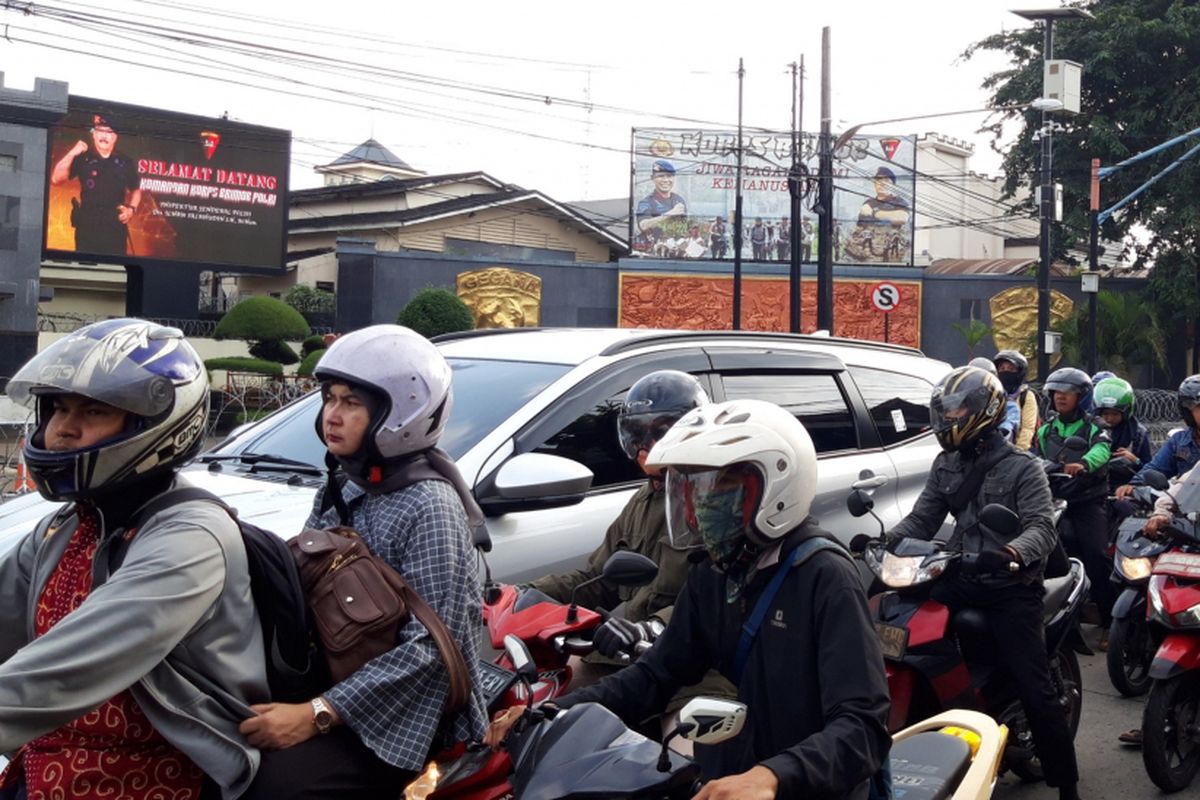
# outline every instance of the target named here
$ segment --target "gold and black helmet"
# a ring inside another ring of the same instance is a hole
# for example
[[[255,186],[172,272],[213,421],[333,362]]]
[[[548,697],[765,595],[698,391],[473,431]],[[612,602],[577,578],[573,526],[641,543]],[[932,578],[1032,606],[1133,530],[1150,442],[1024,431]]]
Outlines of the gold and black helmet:
[[[983,435],[996,428],[1004,421],[1006,413],[1006,395],[1000,381],[995,375],[976,367],[965,366],[954,369],[939,382],[932,393],[930,409],[931,425],[940,444],[947,451],[960,450],[973,444]]]

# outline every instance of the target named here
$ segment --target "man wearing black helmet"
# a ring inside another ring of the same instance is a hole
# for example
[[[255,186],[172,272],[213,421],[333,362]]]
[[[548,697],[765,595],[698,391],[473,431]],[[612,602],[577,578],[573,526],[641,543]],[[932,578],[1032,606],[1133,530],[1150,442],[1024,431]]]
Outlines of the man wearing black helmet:
[[[118,797],[134,800],[236,797],[243,793],[259,765],[259,752],[240,738],[237,725],[269,696],[262,633],[252,596],[246,549],[234,519],[216,503],[197,499],[139,513],[167,490],[186,483],[175,474],[201,447],[208,413],[208,379],[203,363],[179,331],[137,319],[115,319],[88,325],[49,346],[27,363],[6,386],[10,399],[34,408],[37,424],[22,453],[40,495],[66,503],[0,559],[0,751],[12,758],[0,781],[0,797]]]
[[[1096,604],[1100,615],[1101,649],[1106,648],[1112,608],[1115,599],[1114,586],[1109,579],[1111,572],[1111,556],[1107,553],[1108,539],[1107,478],[1111,436],[1105,425],[1096,422],[1082,407],[1082,399],[1090,395],[1093,387],[1091,379],[1084,371],[1073,368],[1061,368],[1048,375],[1043,388],[1057,415],[1039,428],[1032,451],[1051,461],[1058,462],[1071,480],[1055,483],[1055,496],[1068,502],[1063,518],[1068,523],[1063,532],[1063,545],[1069,554],[1081,558],[1091,582],[1091,598]],[[1081,438],[1085,444],[1074,446],[1067,439]]]
[[[961,367],[950,372],[934,389],[931,402],[931,423],[944,452],[935,459],[926,486],[910,513],[887,534],[890,541],[911,537],[929,540],[937,533],[948,512],[955,516],[955,528],[946,548],[975,552],[981,575],[949,575],[935,586],[934,597],[955,611],[964,607],[976,609],[986,615],[1005,668],[1014,676],[1048,785],[1059,788],[1061,800],[1075,800],[1078,772],[1066,714],[1052,683],[1043,638],[1043,567],[1056,542],[1048,480],[1032,455],[1013,446],[997,430],[1005,415],[1006,392],[997,377],[974,367]],[[1007,541],[996,540],[992,531],[978,527],[979,513],[990,503],[998,503],[1018,513],[1021,532]],[[851,549],[861,550],[866,540],[856,537]]]
[[[1135,486],[1144,484],[1144,474],[1149,470],[1155,470],[1170,478],[1181,475],[1200,462],[1200,374],[1187,377],[1181,384],[1178,391],[1178,411],[1187,428],[1171,435],[1148,463],[1144,464],[1127,485],[1119,487],[1115,493],[1122,498],[1129,496]]]
[[[1027,451],[1032,445],[1033,437],[1039,425],[1039,413],[1036,395],[1027,387],[1028,362],[1024,355],[1015,350],[1002,350],[992,359],[1009,401],[1017,406],[1020,416],[1019,423],[1011,430],[1011,439],[1018,449]]]
[[[605,562],[616,550],[631,550],[647,556],[660,566],[655,580],[643,587],[614,587],[599,581],[580,588],[574,598],[585,606],[609,610],[624,602],[624,617],[612,617],[595,632],[594,641],[598,652],[608,660],[633,650],[638,643],[652,643],[670,620],[675,600],[687,576],[690,550],[673,547],[668,535],[662,470],[645,464],[649,451],[684,413],[709,401],[697,378],[680,371],[662,370],[645,375],[630,388],[618,416],[618,434],[623,451],[642,468],[648,478],[608,529],[603,543],[591,555],[585,568],[562,575],[545,576],[529,586],[561,602],[568,602],[577,586],[600,575]],[[702,684],[679,695],[667,710],[675,712],[693,695],[733,696],[732,686],[711,672]],[[616,662],[595,663],[592,673],[607,674]]]

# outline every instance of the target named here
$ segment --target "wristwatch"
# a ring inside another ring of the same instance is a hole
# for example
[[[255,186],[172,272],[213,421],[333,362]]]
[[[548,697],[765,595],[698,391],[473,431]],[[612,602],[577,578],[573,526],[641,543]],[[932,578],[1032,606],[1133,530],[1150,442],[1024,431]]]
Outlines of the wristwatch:
[[[330,732],[333,719],[332,713],[322,697],[312,699],[311,704],[313,712],[313,724],[319,734],[326,734]]]

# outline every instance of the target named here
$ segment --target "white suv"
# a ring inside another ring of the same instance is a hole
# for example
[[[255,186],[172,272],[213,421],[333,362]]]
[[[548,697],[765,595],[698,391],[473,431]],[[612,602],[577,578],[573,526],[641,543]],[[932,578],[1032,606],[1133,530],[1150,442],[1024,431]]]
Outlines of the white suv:
[[[489,559],[495,578],[512,583],[580,567],[643,478],[620,449],[615,418],[626,390],[641,376],[658,369],[677,369],[697,375],[713,401],[750,397],[774,402],[795,413],[812,435],[820,460],[819,484],[812,514],[844,541],[865,529],[844,510],[850,483],[864,477],[887,476],[887,483],[874,491],[876,511],[890,527],[913,505],[939,447],[930,432],[928,406],[932,387],[951,367],[909,348],[828,337],[744,332],[678,332],[637,329],[514,329],[454,334],[435,340],[454,371],[454,406],[441,445],[455,458],[486,512],[494,549]],[[320,402],[315,392],[233,435],[185,470],[187,479],[222,496],[244,519],[288,537],[301,530],[322,479],[324,450],[313,428]],[[33,494],[0,505],[0,553],[55,507]]]

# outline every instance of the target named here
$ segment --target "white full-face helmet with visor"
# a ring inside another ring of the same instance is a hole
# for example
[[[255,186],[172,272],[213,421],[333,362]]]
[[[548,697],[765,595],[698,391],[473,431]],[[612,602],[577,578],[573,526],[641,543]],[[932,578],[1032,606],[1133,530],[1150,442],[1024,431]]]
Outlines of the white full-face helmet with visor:
[[[39,492],[50,500],[74,500],[92,497],[180,466],[196,454],[204,441],[209,405],[207,373],[201,359],[179,330],[143,320],[125,318],[90,324],[51,344],[23,366],[9,382],[6,391],[11,400],[36,409],[36,428],[23,447],[24,462]],[[47,449],[45,435],[57,396],[78,395],[127,412],[125,427],[117,435],[85,447],[65,451]]]
[[[719,568],[729,571],[745,570],[762,550],[799,526],[808,516],[816,491],[817,462],[814,444],[801,422],[787,410],[768,402],[748,399],[701,406],[682,417],[651,450],[646,464],[666,468],[668,530],[674,548],[704,548]]]

